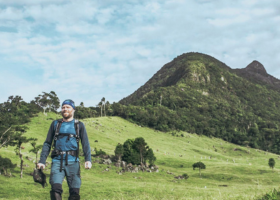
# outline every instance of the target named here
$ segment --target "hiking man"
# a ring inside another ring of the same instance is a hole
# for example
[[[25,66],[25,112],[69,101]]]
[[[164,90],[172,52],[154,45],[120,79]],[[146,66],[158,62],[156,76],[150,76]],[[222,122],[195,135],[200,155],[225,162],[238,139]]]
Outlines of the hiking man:
[[[75,104],[72,100],[68,99],[62,103],[61,112],[63,119],[53,121],[49,129],[47,137],[43,145],[39,163],[37,164],[38,168],[45,168],[46,159],[50,152],[52,143],[53,141],[53,149],[51,154],[52,160],[52,164],[50,178],[51,190],[50,192],[51,200],[60,200],[62,199],[61,195],[63,191],[62,188],[62,183],[65,176],[69,187],[69,194],[70,192],[69,200],[79,200],[80,198],[79,192],[81,184],[80,172],[79,151],[79,139],[81,139],[82,146],[85,159],[85,168],[90,169],[92,165],[91,162],[91,155],[89,142],[86,130],[84,124],[73,118],[75,110]]]

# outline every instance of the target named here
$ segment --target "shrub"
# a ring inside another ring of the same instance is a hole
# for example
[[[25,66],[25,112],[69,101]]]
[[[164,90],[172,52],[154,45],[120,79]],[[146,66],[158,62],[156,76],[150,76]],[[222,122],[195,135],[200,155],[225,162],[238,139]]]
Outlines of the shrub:
[[[189,177],[185,172],[182,176],[183,178],[187,180]]]
[[[95,147],[96,156],[105,155],[107,155],[106,152],[101,149],[98,151]]]

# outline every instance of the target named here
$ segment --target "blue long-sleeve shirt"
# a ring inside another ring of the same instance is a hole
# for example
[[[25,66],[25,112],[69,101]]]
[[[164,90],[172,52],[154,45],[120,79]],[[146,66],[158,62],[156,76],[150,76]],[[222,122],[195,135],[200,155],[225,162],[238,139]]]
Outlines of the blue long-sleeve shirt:
[[[45,164],[48,156],[50,152],[55,133],[56,125],[58,120],[54,120],[56,121],[53,121],[49,129],[47,137],[43,145],[39,163]],[[79,122],[79,134],[82,145],[85,161],[90,161],[91,163],[91,155],[90,146],[86,130],[84,124],[81,122]],[[58,140],[56,142],[56,149],[62,151],[77,150],[77,145],[76,138],[74,137],[69,138],[69,140],[67,136],[61,137],[63,136],[58,136]],[[74,124],[74,118],[72,121],[68,122],[62,122],[61,127],[59,132],[61,133],[65,133],[76,134]],[[68,155],[68,161],[73,161],[76,159],[73,155]],[[56,156],[58,157],[53,158],[53,162],[58,161],[60,161],[60,156]],[[67,155],[64,155],[64,161],[66,156]]]

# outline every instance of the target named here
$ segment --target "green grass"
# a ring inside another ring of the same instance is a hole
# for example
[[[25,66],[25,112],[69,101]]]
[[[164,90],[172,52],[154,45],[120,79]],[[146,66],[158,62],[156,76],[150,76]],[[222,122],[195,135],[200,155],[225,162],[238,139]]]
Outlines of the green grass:
[[[143,137],[154,152],[157,159],[156,164],[160,169],[158,173],[125,173],[119,176],[115,171],[120,170],[112,165],[108,172],[103,171],[108,166],[94,163],[92,170],[86,170],[82,168],[81,172],[82,178],[81,199],[201,199],[253,199],[270,192],[275,188],[278,189],[280,181],[279,176],[280,171],[277,166],[278,158],[276,154],[267,153],[260,150],[250,149],[228,143],[220,139],[201,136],[184,132],[180,132],[184,137],[173,136],[168,133],[159,132],[152,129],[138,126],[118,117],[105,117],[80,120],[85,123],[89,138],[91,147],[101,149],[109,154],[113,154],[115,147],[118,143],[122,143],[129,138]],[[10,177],[0,176],[0,199],[49,199],[49,195],[50,185],[43,189],[39,184],[35,184],[30,174],[33,170],[34,166],[33,162],[26,159],[24,163],[28,165],[24,170],[24,174],[22,179],[19,178],[19,166],[11,173],[15,176]],[[43,144],[52,120],[47,118],[60,118],[53,113],[49,113],[47,117],[42,114],[34,118],[28,125],[30,130],[25,134],[29,137],[34,137],[38,138],[38,144]],[[10,158],[15,163],[19,164],[19,159],[15,154],[12,146],[0,150],[1,156]],[[206,165],[206,169],[202,171],[202,177],[199,176],[199,170],[192,170],[192,164],[201,160]],[[189,176],[189,180],[180,180],[174,179],[174,176],[166,173],[168,171],[180,176],[186,172]],[[29,153],[30,144],[24,144],[24,157],[29,156],[35,159],[35,154]],[[272,171],[268,166],[268,159],[273,157],[276,161],[276,167]],[[65,181],[63,187],[64,191],[63,195],[63,199],[68,199],[68,187]],[[50,172],[48,164],[46,172],[48,178]],[[234,151],[235,147],[239,150]],[[51,163],[50,158],[47,162]]]

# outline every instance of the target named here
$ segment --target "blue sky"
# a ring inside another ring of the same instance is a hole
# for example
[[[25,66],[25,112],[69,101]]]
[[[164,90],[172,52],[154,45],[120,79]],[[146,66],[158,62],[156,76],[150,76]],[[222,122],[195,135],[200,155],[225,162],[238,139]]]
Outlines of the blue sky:
[[[68,98],[72,99],[78,104],[83,101],[86,106],[95,106],[103,96],[111,102],[116,102],[129,95],[145,83],[164,65],[179,55],[189,52],[201,52],[212,56],[225,63],[232,68],[244,68],[255,59],[263,64],[269,74],[280,79],[280,1],[274,0],[263,1],[257,0],[148,0],[105,0],[101,1],[93,0],[74,1],[68,0],[0,0],[0,93],[0,102],[5,102],[10,95],[19,95],[28,102],[43,92],[55,91],[61,101]]]

